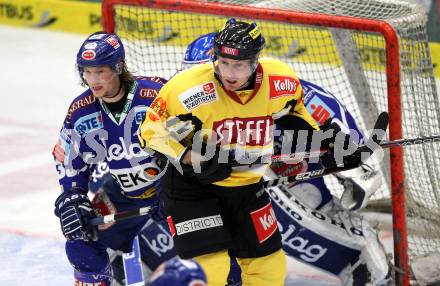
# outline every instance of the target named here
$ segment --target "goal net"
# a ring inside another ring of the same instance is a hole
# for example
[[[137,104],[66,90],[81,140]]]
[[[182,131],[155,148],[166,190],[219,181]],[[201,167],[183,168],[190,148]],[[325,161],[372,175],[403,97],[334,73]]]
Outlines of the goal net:
[[[161,76],[168,79],[182,68],[181,64],[187,45],[201,35],[219,30],[229,17],[258,22],[267,44],[262,55],[277,58],[291,65],[301,78],[319,85],[331,92],[347,107],[363,130],[370,130],[380,111],[389,111],[390,117],[389,139],[410,138],[440,134],[440,110],[427,37],[425,12],[417,5],[397,0],[330,0],[263,0],[259,1],[241,0],[202,1],[176,0],[138,1],[134,0],[108,0],[103,2],[104,30],[117,32],[125,44],[129,69],[139,75]],[[440,249],[440,143],[433,143],[386,150],[386,159],[376,165],[383,175],[383,184],[373,198],[386,202],[385,209],[393,214],[395,264],[405,272],[403,285],[408,283],[408,259]],[[325,181],[332,185],[332,192],[340,195],[341,187],[329,177]]]

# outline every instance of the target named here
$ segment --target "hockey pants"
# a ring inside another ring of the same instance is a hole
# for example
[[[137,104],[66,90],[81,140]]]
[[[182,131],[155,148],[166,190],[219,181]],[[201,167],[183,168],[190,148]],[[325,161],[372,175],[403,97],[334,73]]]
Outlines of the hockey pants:
[[[274,286],[283,286],[286,275],[286,257],[282,249],[275,252],[269,255],[257,258],[236,258],[241,268],[242,274],[241,274],[243,286],[265,286],[269,285]],[[225,286],[230,268],[230,260],[227,250],[214,253],[198,256],[194,258],[203,268],[207,276],[209,286]]]

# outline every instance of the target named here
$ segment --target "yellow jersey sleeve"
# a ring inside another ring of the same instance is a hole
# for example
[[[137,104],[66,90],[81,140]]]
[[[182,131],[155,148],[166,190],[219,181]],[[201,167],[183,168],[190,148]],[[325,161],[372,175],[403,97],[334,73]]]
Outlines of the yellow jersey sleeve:
[[[173,100],[172,85],[174,84],[170,81],[162,87],[158,95],[147,110],[145,118],[140,127],[138,135],[143,148],[150,148],[167,156],[172,159],[179,160],[186,147],[181,144],[174,134],[172,134],[167,126],[167,122],[169,124],[178,112],[180,102]]]

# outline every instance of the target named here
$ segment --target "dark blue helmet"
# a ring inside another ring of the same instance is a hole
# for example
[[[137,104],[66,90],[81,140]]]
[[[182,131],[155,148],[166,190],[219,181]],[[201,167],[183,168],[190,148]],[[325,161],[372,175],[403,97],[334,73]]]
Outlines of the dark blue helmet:
[[[150,279],[148,285],[153,286],[166,286],[170,285],[177,286],[207,286],[207,281],[206,276],[203,270],[199,264],[193,260],[188,260],[182,259],[175,257],[163,263],[155,270]]]
[[[77,55],[77,65],[80,71],[85,67],[110,66],[115,72],[119,73],[122,68],[119,63],[124,62],[125,58],[125,54],[124,47],[119,37],[115,34],[103,32],[96,32],[88,37],[81,46]]]
[[[244,22],[236,21],[233,17],[226,22],[225,27],[216,34],[214,40],[214,52],[215,56],[219,56],[237,60],[256,59],[265,45],[265,41],[256,23],[251,23],[251,24]]]
[[[188,45],[184,58],[183,63],[188,64],[194,64],[203,63],[212,60],[213,56],[211,52],[213,48],[215,33],[210,33],[205,35],[201,36]]]

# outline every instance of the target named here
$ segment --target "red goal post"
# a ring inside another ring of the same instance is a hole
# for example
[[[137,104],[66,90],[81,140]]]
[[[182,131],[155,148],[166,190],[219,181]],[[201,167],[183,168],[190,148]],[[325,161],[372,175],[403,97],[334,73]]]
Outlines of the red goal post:
[[[229,17],[234,17],[272,23],[271,29],[284,28],[289,25],[296,27],[311,27],[307,33],[318,34],[325,28],[334,37],[329,41],[335,43],[335,50],[342,56],[344,47],[338,46],[336,38],[344,36],[345,30],[353,34],[353,47],[359,49],[359,54],[353,57],[360,61],[359,65],[368,75],[364,87],[382,89],[369,93],[374,103],[369,108],[377,109],[386,108],[390,114],[389,140],[432,134],[413,134],[423,122],[434,125],[428,132],[439,131],[440,120],[433,113],[440,111],[436,91],[431,90],[433,82],[432,65],[426,39],[412,38],[410,34],[402,34],[399,22],[389,20],[386,13],[368,16],[351,15],[344,7],[348,5],[347,1],[320,14],[320,0],[309,1],[310,3],[317,2],[316,7],[306,8],[296,5],[294,0],[290,7],[281,0],[258,1],[234,0],[216,1],[162,0],[151,1],[129,0],[104,0],[102,6],[103,26],[105,31],[118,33],[126,45],[129,68],[151,75],[168,77],[173,73],[160,74],[163,65],[168,67],[167,59],[182,53],[182,49],[193,39],[207,31],[207,27],[199,28],[190,22],[198,15],[208,22],[206,16],[213,17],[213,23],[206,23],[211,30],[214,22],[218,30],[219,23]],[[436,147],[421,147],[420,151],[404,153],[402,148],[390,148],[390,164],[382,171],[385,177],[382,197],[391,197],[394,239],[394,254],[395,264],[404,274],[396,272],[399,285],[409,285],[409,258],[406,203],[410,201],[412,214],[421,207],[418,199],[414,200],[413,196],[418,198],[417,179],[404,180],[409,173],[408,168],[421,168],[423,157],[440,156],[440,149]],[[417,119],[417,108],[426,108],[416,99],[407,104],[405,100],[421,96],[415,92],[411,93],[411,89],[402,83],[412,76],[411,83],[421,82],[423,86],[422,91],[430,94],[422,97],[430,100],[426,103],[430,119]],[[163,38],[152,36],[156,31],[147,31],[146,23],[156,24],[158,29],[166,27],[161,21],[170,21],[167,26],[177,30],[178,37]],[[391,8],[400,9],[409,16],[420,12],[416,7],[397,0],[377,0],[368,2],[381,4],[385,3]],[[358,97],[355,103],[343,100],[362,120],[365,128],[373,126],[374,116],[364,116],[363,104]],[[371,51],[379,51],[379,57],[384,56],[384,66],[377,65],[373,67],[364,62],[362,45],[369,46]],[[310,62],[317,64],[322,57],[325,66],[331,66],[333,60],[316,54]],[[300,45],[316,45],[316,40],[301,42],[302,32],[293,32],[292,37],[298,39]],[[275,53],[269,54],[294,63],[301,55],[285,56]],[[356,89],[356,85],[348,74],[346,94]],[[351,69],[346,65],[350,56],[336,61],[347,71]],[[429,190],[436,199],[438,190],[434,182],[426,182],[432,186]],[[329,72],[324,78],[331,77],[337,81],[339,73]],[[379,43],[365,44],[372,37],[380,37]],[[419,58],[413,51],[420,48],[423,52],[423,58]],[[440,162],[434,158],[433,168],[440,168]],[[157,58],[164,57],[156,62],[148,54],[157,54]],[[151,49],[138,49],[137,45],[147,47],[154,47]],[[414,250],[413,254],[428,252],[423,250]],[[419,68],[417,61],[423,62],[423,68]],[[148,62],[145,67],[140,65],[140,61]],[[419,79],[417,72],[423,73],[423,78]],[[360,68],[352,68],[353,74]],[[407,44],[415,46],[410,48],[406,49]],[[381,81],[385,82],[376,86],[376,82]],[[404,128],[407,124],[411,125],[408,130]],[[421,206],[431,211],[431,207]],[[264,26],[261,32],[266,35]],[[178,36],[185,40],[179,42]],[[405,101],[400,100],[403,93]],[[130,56],[136,59],[130,62]],[[337,87],[334,93],[338,97]],[[425,176],[431,176],[428,170]],[[423,34],[423,26],[419,32]],[[307,74],[307,66],[304,73]]]

